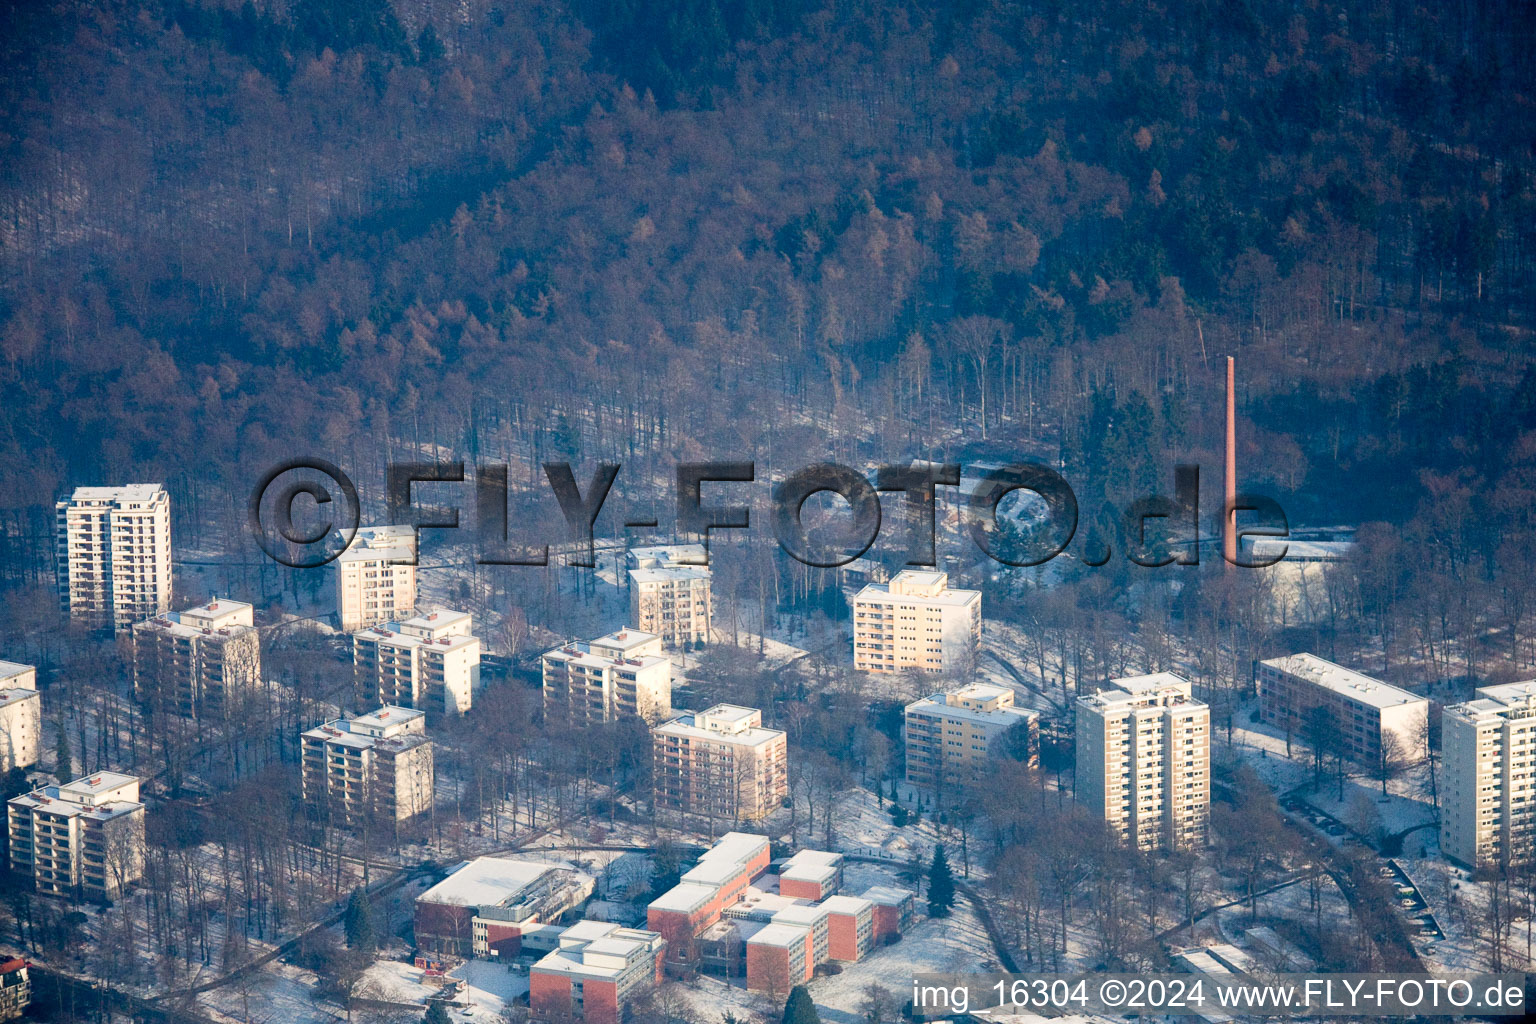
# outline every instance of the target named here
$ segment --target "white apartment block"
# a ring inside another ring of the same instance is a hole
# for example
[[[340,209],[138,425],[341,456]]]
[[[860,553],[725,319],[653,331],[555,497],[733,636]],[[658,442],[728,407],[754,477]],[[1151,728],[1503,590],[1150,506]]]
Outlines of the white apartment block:
[[[626,715],[637,716],[649,723],[656,723],[671,714],[671,660],[663,655],[661,637],[636,630],[622,630],[588,642],[575,642],[548,652],[542,658],[544,707],[546,718],[585,724],[609,722]]]
[[[366,715],[330,721],[301,735],[301,795],[305,803],[330,814],[334,819],[351,825],[372,818],[387,822],[405,821],[431,809],[434,792],[434,749],[425,731],[425,715],[420,711],[388,705]]]
[[[125,631],[138,621],[167,612],[170,606],[172,581],[169,495],[161,484],[133,484],[116,487],[78,487],[70,499],[56,503],[57,566],[61,605],[68,617],[91,628]]]
[[[114,900],[143,873],[145,838],[145,805],[140,801],[139,778],[111,772],[104,772],[60,786],[49,786],[8,801],[9,856],[12,871],[32,877],[38,892],[70,898],[103,901]]]
[[[38,762],[41,733],[41,699],[36,687],[36,672],[34,666],[0,660],[0,773],[34,765]]]
[[[1377,763],[1381,756],[1383,737],[1391,735],[1400,757],[1412,757],[1422,752],[1427,728],[1428,703],[1427,699],[1307,653],[1255,662],[1254,675],[1262,720],[1289,733],[1304,733],[1317,708],[1325,708],[1345,755],[1366,766]]]
[[[389,525],[359,528],[347,549],[336,559],[337,601],[339,629],[350,633],[372,625],[408,618],[414,614],[417,597],[416,569],[417,535],[414,527]]]
[[[1026,761],[1032,765],[1037,762],[1035,732],[1037,712],[1015,706],[1012,688],[980,683],[930,695],[905,707],[906,779],[910,784],[931,789],[966,784],[986,778],[989,758],[1001,752],[1014,729],[1026,730],[1020,746],[1026,753]]]
[[[145,620],[133,626],[133,678],[136,698],[185,717],[222,717],[238,706],[240,697],[259,688],[261,680],[260,643],[251,604],[218,598],[201,606]]]
[[[1123,841],[1143,849],[1182,848],[1204,845],[1208,835],[1210,783],[1209,758],[1210,734],[1208,706],[1192,697],[1192,685],[1171,672],[1113,680],[1114,688],[1078,698],[1076,706],[1076,795],[1078,803],[1104,819]]]
[[[1536,681],[1478,688],[1475,699],[1444,708],[1441,722],[1442,750],[1441,850],[1448,858],[1470,867],[1504,863],[1519,866],[1531,863],[1536,835]]]
[[[762,727],[762,711],[723,703],[700,713],[687,712],[652,729],[654,801],[657,808],[737,821],[760,819],[779,806],[788,793],[786,733]]]
[[[912,669],[934,674],[969,674],[973,669],[981,634],[981,592],[949,588],[947,572],[903,570],[886,583],[873,583],[862,588],[853,600],[854,626],[854,668],[865,672],[895,672]]]
[[[435,722],[440,715],[462,716],[471,708],[473,696],[480,686],[481,641],[472,634],[472,616],[466,612],[437,608],[400,622],[390,622],[354,633],[353,640],[355,682],[358,702],[364,706],[376,703],[423,710]]]
[[[627,554],[630,595],[630,623],[633,628],[660,636],[665,644],[674,645],[708,642],[712,616],[711,572],[705,563],[708,554],[702,544],[635,547]]]

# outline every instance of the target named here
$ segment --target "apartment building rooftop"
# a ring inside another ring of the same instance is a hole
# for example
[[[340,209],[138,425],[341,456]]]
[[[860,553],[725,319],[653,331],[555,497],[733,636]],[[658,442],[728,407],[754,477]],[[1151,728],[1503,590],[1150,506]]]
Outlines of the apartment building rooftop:
[[[253,609],[249,603],[225,599],[214,599],[201,605],[178,612],[170,612],[142,621],[139,626],[146,629],[162,630],[176,636],[188,637],[211,634],[231,635],[233,631],[253,629],[252,619]]]
[[[0,688],[10,689],[23,686],[19,681],[23,676],[35,680],[35,666],[0,660]],[[30,689],[32,687],[22,687]]]
[[[632,657],[614,656],[604,649],[606,638],[595,641],[574,641],[545,653],[545,657],[588,667],[621,666],[644,668],[669,659],[661,655],[645,654]],[[651,634],[632,631],[629,635],[643,637],[647,642],[656,638]],[[626,649],[633,649],[638,643],[628,643]],[[621,633],[614,636],[626,637]],[[596,652],[593,648],[597,648],[601,653]]]
[[[399,622],[399,631],[414,635],[436,635],[449,628],[461,626],[467,631],[470,627],[472,616],[470,612],[438,607]]]
[[[701,544],[685,543],[681,544],[637,546],[629,549],[628,556],[630,564],[639,567],[696,564],[702,568],[708,559],[706,547]]]
[[[1191,696],[1191,684],[1174,673],[1161,672],[1152,674],[1112,680],[1111,687],[1093,694],[1080,696],[1077,700],[1086,705],[1104,712],[1118,707],[1137,708],[1170,703],[1195,707],[1203,706],[1203,702]]]
[[[748,724],[761,714],[757,710],[731,705],[717,705],[703,712],[685,712],[655,728],[656,733],[690,739],[709,740],[723,740],[754,747],[766,745],[785,735],[780,731]]]
[[[1446,706],[1442,713],[1470,722],[1489,722],[1510,717],[1512,712],[1524,718],[1525,714],[1536,714],[1536,680],[1478,688],[1474,699]]]
[[[390,622],[366,628],[352,635],[356,637],[382,645],[400,648],[424,648],[430,650],[451,651],[479,643],[479,637],[461,634],[434,637],[417,635],[405,631],[405,623]],[[411,623],[417,620],[406,620]]]
[[[976,590],[949,588],[948,583],[948,574],[943,572],[914,570],[907,569],[899,572],[885,583],[870,583],[863,587],[855,597],[855,601],[915,600],[927,603],[963,607],[980,600],[981,591]]]
[[[635,955],[658,948],[662,937],[655,932],[623,927],[613,923],[583,920],[563,930],[559,936],[557,947],[534,964],[534,971],[551,972],[595,978],[613,978],[623,973]]]
[[[1261,661],[1260,664],[1311,682],[1355,702],[1378,708],[1384,708],[1425,701],[1422,697],[1364,674],[1333,663],[1309,653],[1299,653]]]
[[[662,582],[698,579],[712,579],[711,570],[704,566],[661,566],[657,567],[629,569],[629,575],[632,580],[638,582]]]
[[[430,741],[423,730],[411,726],[426,716],[423,711],[391,705],[387,705],[374,711],[351,718],[341,718],[329,721],[303,733],[302,737],[321,740],[328,744],[359,749],[373,748],[396,751],[404,750]]]
[[[1038,719],[1039,713],[1031,709],[1010,705],[989,709],[968,707],[958,701],[971,700],[982,702],[993,700],[1006,695],[1011,701],[1013,692],[1008,688],[989,684],[976,683],[952,691],[941,691],[920,699],[906,706],[907,713],[929,711],[947,718],[986,724],[1015,724],[1024,720]]]
[[[133,811],[144,805],[137,798],[139,781],[138,777],[112,772],[102,772],[64,785],[48,786],[12,799],[11,803],[69,817],[81,816],[105,821]],[[132,799],[109,799],[115,792],[132,789]]]
[[[73,491],[71,500],[75,502],[114,502],[118,501],[133,502],[151,502],[160,494],[164,493],[164,485],[160,483],[134,483],[125,485],[109,486],[80,486]]]
[[[414,562],[417,551],[417,540],[414,526],[387,525],[383,526],[360,527],[356,532],[352,541],[336,560],[340,563],[356,561],[372,561],[381,560]]]

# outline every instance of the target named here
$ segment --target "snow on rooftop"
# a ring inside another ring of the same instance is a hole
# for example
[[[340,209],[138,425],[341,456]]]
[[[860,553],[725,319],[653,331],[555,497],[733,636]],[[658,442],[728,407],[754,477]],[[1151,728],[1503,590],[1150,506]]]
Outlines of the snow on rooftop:
[[[871,899],[842,895],[833,895],[823,901],[820,906],[830,914],[858,916],[868,910],[872,910],[874,903]]]
[[[107,501],[130,502],[151,502],[160,494],[164,493],[164,486],[160,483],[135,483],[115,486],[83,486],[75,488],[71,500],[77,502],[98,502]]]
[[[651,902],[648,906],[653,909],[688,913],[703,905],[716,895],[717,890],[715,886],[684,882],[678,884]]]
[[[1391,707],[1412,703],[1427,703],[1424,698],[1361,673],[1333,663],[1309,653],[1300,653],[1259,662],[1263,665],[1330,690],[1358,703],[1379,708]]]
[[[465,863],[446,878],[416,897],[420,902],[469,907],[490,906],[508,903],[548,873],[567,867],[559,863],[491,857],[482,857]]]
[[[808,931],[804,926],[784,923],[773,923],[764,927],[747,939],[748,944],[793,948],[798,944],[804,945]]]

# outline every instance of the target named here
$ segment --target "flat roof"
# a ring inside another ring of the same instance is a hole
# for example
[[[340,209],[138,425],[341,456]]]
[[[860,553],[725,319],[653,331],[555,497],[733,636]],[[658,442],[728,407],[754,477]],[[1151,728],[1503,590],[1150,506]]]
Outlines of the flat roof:
[[[829,913],[844,915],[857,916],[868,910],[872,910],[874,903],[871,899],[842,895],[833,895],[824,900],[820,906]]]
[[[427,611],[420,612],[408,619],[402,621],[400,625],[432,630],[437,629],[464,620],[471,620],[471,613],[467,611],[455,610],[440,606],[436,606]]]
[[[337,558],[337,562],[414,559],[417,549],[417,539],[415,530],[412,526],[383,525],[358,528],[350,544]]]
[[[1249,541],[1249,552],[1257,558],[1272,558],[1284,552],[1283,561],[1342,561],[1354,547],[1354,541],[1334,541],[1300,540],[1284,538],[1256,537]]]
[[[827,916],[830,911],[822,904],[797,903],[777,910],[773,915],[772,922],[778,924],[786,924],[810,926],[817,924]]]
[[[869,888],[862,894],[863,898],[875,904],[885,906],[897,906],[909,900],[915,899],[915,893],[895,886],[877,885]]]
[[[662,582],[698,579],[708,580],[712,578],[711,570],[703,566],[669,566],[654,568],[637,568],[628,570],[629,577],[635,582]]]
[[[1355,702],[1379,708],[1391,707],[1413,703],[1428,704],[1426,699],[1357,671],[1343,667],[1312,654],[1303,652],[1296,654],[1264,660],[1260,664],[1307,681],[1339,694]]]
[[[601,645],[625,651],[653,642],[660,639],[659,635],[646,632],[636,629],[621,629],[590,641],[592,645]]]
[[[164,485],[160,483],[133,483],[124,485],[108,486],[82,486],[75,489],[72,494],[72,501],[153,501],[157,495],[164,492]]]
[[[821,882],[835,875],[843,862],[842,854],[813,850],[806,850],[797,853],[783,863],[779,873],[781,878]]]
[[[732,733],[707,729],[695,725],[696,713],[684,712],[676,717],[655,727],[653,732],[683,737],[750,746],[760,746],[786,735],[782,731],[759,727],[753,727]]]
[[[801,925],[775,922],[767,925],[746,940],[749,944],[766,945],[788,948],[792,948],[798,944],[803,945],[809,930]]]
[[[109,771],[103,771],[59,786],[61,793],[88,795],[93,796],[119,787],[125,784],[139,782],[137,777]]]
[[[745,863],[769,847],[768,837],[756,834],[736,831],[731,831],[722,835],[713,846],[700,857],[700,861],[722,859],[729,859],[738,863]]]
[[[985,710],[948,705],[944,700],[944,693],[940,692],[920,699],[906,706],[905,711],[929,714],[940,717],[991,725],[1015,725],[1021,721],[1039,718],[1039,713],[1031,709],[1014,706]]]
[[[680,912],[690,912],[702,906],[716,895],[718,891],[717,887],[703,884],[683,882],[664,893],[649,904],[649,908]]]
[[[425,648],[434,650],[453,651],[467,646],[480,644],[480,639],[472,635],[459,634],[435,639],[403,633],[399,622],[391,622],[365,628],[352,634],[353,639],[382,646],[401,648]]]
[[[853,600],[883,602],[896,601],[957,607],[964,607],[980,599],[981,594],[979,590],[949,588],[935,595],[890,594],[890,583],[868,583],[858,593]]]
[[[35,666],[0,660],[0,682],[30,672],[35,672]]]
[[[444,905],[474,907],[499,905],[510,901],[551,871],[565,869],[564,864],[493,857],[481,857],[463,864],[447,877],[418,896],[417,901]]]

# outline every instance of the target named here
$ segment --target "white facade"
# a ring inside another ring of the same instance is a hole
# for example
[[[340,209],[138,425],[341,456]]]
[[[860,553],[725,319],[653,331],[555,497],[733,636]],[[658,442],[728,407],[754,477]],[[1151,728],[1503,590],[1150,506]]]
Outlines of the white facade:
[[[712,618],[712,573],[707,564],[707,551],[700,543],[635,547],[627,553],[628,579],[630,594],[630,624],[634,629],[658,635],[666,645],[680,645],[708,642]]]
[[[481,640],[471,635],[472,617],[466,612],[437,608],[401,622],[389,622],[353,634],[357,699],[363,704],[381,703],[423,710],[434,720],[440,715],[463,715],[469,710],[480,683]]]
[[[1201,846],[1207,841],[1210,785],[1209,758],[1209,707],[1192,697],[1191,684],[1170,672],[1115,680],[1115,688],[1078,698],[1076,734],[1076,795],[1078,803],[1103,818],[1124,842],[1146,849]]]
[[[41,699],[36,687],[36,672],[33,666],[0,661],[0,773],[37,764],[41,731]]]
[[[348,549],[336,559],[337,603],[339,627],[343,632],[354,632],[368,626],[408,618],[414,614],[417,597],[416,569],[417,537],[413,526],[392,526],[359,527]]]
[[[133,484],[119,487],[79,487],[70,499],[56,503],[57,564],[61,606],[70,618],[91,628],[127,630],[136,622],[167,612],[170,606],[172,582],[169,495],[161,484]]]
[[[301,795],[306,804],[327,809],[343,823],[356,823],[371,816],[387,821],[404,821],[430,810],[434,793],[434,760],[432,743],[425,733],[425,717],[421,711],[386,705],[366,715],[330,721],[301,735]]]
[[[988,684],[973,684],[950,691],[932,694],[905,707],[906,778],[910,784],[927,788],[969,783],[985,777],[988,759],[997,751],[996,745],[1018,727],[1033,731],[1038,713],[1014,705],[1014,692],[1009,688]],[[1034,763],[1035,740],[1032,735],[1025,738],[1026,762]]]
[[[177,714],[194,718],[226,716],[238,703],[239,696],[257,689],[261,680],[260,644],[250,604],[226,599],[218,599],[179,613],[173,612],[137,623],[133,627],[133,673],[135,696]]]
[[[652,724],[671,714],[671,660],[663,655],[661,637],[636,630],[622,630],[589,642],[576,642],[547,652],[542,659],[545,718],[558,717],[577,723],[598,723],[612,721],[624,715],[635,715]]]
[[[911,668],[933,674],[965,675],[973,670],[981,633],[981,592],[949,588],[947,572],[904,570],[885,583],[867,584],[854,598],[854,669],[869,672],[896,672]]]
[[[779,806],[788,792],[786,733],[762,727],[761,710],[722,704],[698,713],[686,712],[652,730],[654,802],[660,808],[737,820],[751,820],[763,817]]]
[[[1531,863],[1536,832],[1536,681],[1480,688],[1474,700],[1446,707],[1442,716],[1442,751],[1441,848],[1446,857],[1471,867],[1507,862],[1516,866]]]
[[[1344,753],[1364,766],[1375,765],[1382,756],[1383,741],[1396,748],[1399,758],[1412,758],[1421,753],[1427,733],[1428,699],[1307,653],[1255,662],[1255,685],[1258,692],[1262,720],[1288,732],[1298,733],[1306,729],[1319,708],[1326,710]]]
[[[38,892],[65,897],[104,901],[116,899],[125,887],[142,876],[145,841],[145,805],[140,801],[139,778],[111,772],[104,772],[60,786],[48,786],[8,802],[8,824],[11,868],[16,873],[33,877]]]

